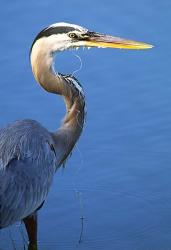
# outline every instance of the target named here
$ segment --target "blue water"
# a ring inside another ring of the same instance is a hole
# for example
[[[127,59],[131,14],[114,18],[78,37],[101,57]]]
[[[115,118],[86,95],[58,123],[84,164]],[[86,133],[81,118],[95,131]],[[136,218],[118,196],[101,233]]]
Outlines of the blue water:
[[[156,45],[153,49],[145,51],[129,51],[105,49],[81,50],[75,53],[82,58],[83,68],[75,74],[85,88],[87,106],[87,119],[84,131],[71,157],[67,163],[66,169],[58,171],[46,203],[39,213],[39,250],[51,249],[72,250],[78,249],[83,250],[171,250],[171,118],[171,56],[170,43],[171,1],[135,0],[77,1],[34,0],[26,1],[7,1],[1,0],[0,17],[0,56],[0,127],[4,126],[10,122],[18,119],[29,118],[37,120],[50,130],[54,130],[60,122],[65,111],[62,99],[44,92],[34,81],[29,63],[29,48],[37,32],[49,24],[60,21],[64,21],[82,25],[92,30],[146,42]],[[0,237],[0,250],[24,249],[24,239],[26,235],[23,226],[18,224],[1,231]],[[56,66],[61,72],[72,72],[80,67],[79,61],[72,51],[59,56]],[[82,221],[79,217],[83,217],[83,230],[82,241],[79,245]]]

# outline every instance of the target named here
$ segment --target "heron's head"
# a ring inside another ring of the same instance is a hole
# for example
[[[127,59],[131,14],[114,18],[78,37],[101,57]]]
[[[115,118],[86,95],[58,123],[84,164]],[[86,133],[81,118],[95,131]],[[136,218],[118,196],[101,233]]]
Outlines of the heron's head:
[[[35,47],[39,48],[44,49],[44,51],[54,53],[58,51],[62,51],[70,48],[89,47],[113,48],[128,49],[145,49],[152,48],[152,45],[144,43],[116,37],[102,34],[95,32],[90,31],[87,29],[77,25],[66,23],[57,23],[47,27],[40,32],[35,39],[32,45],[31,50]]]

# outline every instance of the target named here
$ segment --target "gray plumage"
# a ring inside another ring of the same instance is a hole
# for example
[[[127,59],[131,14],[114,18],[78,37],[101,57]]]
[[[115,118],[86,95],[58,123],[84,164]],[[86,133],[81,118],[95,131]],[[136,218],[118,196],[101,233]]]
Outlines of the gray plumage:
[[[50,145],[54,144],[53,140],[48,131],[37,122],[32,120],[24,120],[22,121],[17,121],[0,130],[0,193],[1,197],[0,216],[1,214],[0,222],[0,226],[4,227],[24,218],[37,209],[45,199],[47,195],[52,182],[52,178],[57,167],[56,157],[54,152]]]

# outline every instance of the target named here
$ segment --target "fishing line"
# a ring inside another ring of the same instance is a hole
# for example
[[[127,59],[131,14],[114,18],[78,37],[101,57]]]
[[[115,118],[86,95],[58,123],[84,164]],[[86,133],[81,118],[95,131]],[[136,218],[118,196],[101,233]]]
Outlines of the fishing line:
[[[83,66],[82,60],[81,57],[74,52],[72,50],[72,53],[75,57],[79,59],[79,61],[80,65],[78,69],[74,70],[72,74],[70,75],[73,76],[78,72],[81,71],[81,70]]]
[[[76,171],[75,174],[72,184],[73,184],[73,189],[75,193],[76,197],[78,200],[80,209],[80,213],[81,227],[80,234],[78,242],[81,243],[82,241],[83,234],[84,228],[84,218],[85,220],[84,213],[84,206],[83,201],[82,192],[77,188],[76,179],[78,175],[78,174],[82,168],[83,166],[84,160],[82,152],[80,151],[77,145],[77,143],[75,146],[79,154],[80,158],[81,161],[79,166]]]

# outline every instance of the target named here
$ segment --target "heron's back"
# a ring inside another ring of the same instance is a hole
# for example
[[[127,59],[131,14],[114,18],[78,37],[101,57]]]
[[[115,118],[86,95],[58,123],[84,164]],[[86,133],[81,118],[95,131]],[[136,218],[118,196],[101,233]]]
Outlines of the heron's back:
[[[55,170],[56,160],[55,153],[52,149],[53,141],[50,133],[37,122],[32,120],[25,120],[21,121],[18,121],[11,124],[5,128],[0,130],[0,228],[5,227],[17,221],[22,219],[35,211],[45,199],[48,193]]]

